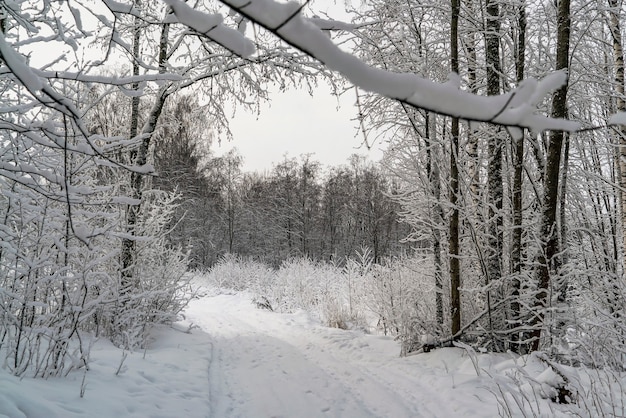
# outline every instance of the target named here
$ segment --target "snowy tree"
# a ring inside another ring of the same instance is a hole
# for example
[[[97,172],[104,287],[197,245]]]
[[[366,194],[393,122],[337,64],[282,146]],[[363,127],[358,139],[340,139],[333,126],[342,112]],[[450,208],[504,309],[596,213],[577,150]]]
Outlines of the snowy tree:
[[[0,258],[3,316],[1,332],[13,373],[23,374],[37,357],[36,375],[58,374],[87,361],[83,331],[107,334],[126,347],[137,346],[150,323],[171,320],[182,304],[177,292],[186,259],[180,248],[170,246],[164,232],[178,215],[175,194],[155,191],[149,152],[168,142],[158,134],[169,99],[194,88],[215,132],[227,131],[226,101],[255,110],[268,95],[269,84],[310,86],[320,78],[338,76],[388,107],[377,122],[379,127],[389,122],[426,150],[416,160],[425,162],[416,175],[428,191],[415,193],[428,202],[436,216],[428,226],[433,256],[436,316],[439,325],[450,312],[449,341],[464,333],[475,345],[500,349],[532,342],[532,349],[551,346],[570,329],[578,340],[588,342],[600,312],[610,312],[605,329],[617,342],[623,313],[623,214],[616,216],[622,193],[616,186],[624,177],[621,155],[605,152],[613,146],[593,130],[609,122],[621,126],[624,116],[608,117],[623,108],[623,63],[618,3],[588,16],[590,4],[573,4],[581,26],[570,25],[570,1],[558,1],[558,15],[551,5],[529,5],[538,16],[529,27],[528,67],[524,68],[524,8],[496,1],[486,2],[484,28],[467,24],[478,5],[454,0],[444,13],[431,13],[423,3],[375,2],[384,19],[351,24],[306,16],[306,5],[268,0],[222,0],[219,4],[199,3],[193,7],[179,0],[117,2],[105,0],[97,4],[22,0],[0,4],[0,80],[3,90],[0,149],[2,236]],[[256,232],[257,251],[282,240],[285,255],[321,253],[322,240],[311,232],[322,218],[321,187],[315,180],[317,166],[309,164],[299,172],[288,164],[273,184],[250,179],[249,195],[276,194],[274,208],[283,225]],[[367,170],[348,184],[356,189],[346,226],[348,243],[336,245],[338,223],[326,222],[332,234],[330,248],[352,252],[358,243],[367,243],[378,262],[388,249],[396,209],[381,198],[391,186]],[[226,187],[227,250],[236,248],[237,215],[232,172]],[[450,310],[444,309],[442,244],[447,237],[450,274]],[[462,285],[477,297],[460,299],[462,269],[489,280],[484,287]],[[361,55],[347,51],[333,34],[338,31],[364,43]],[[514,181],[503,171],[510,158],[504,131],[516,142]],[[617,67],[598,81],[590,81],[585,65]],[[34,50],[54,45],[59,54],[40,63]],[[598,45],[597,51],[569,50],[570,30],[576,37],[576,45]],[[594,187],[573,191],[571,178],[593,181]],[[541,204],[541,225],[523,226]],[[523,160],[524,141],[532,146],[533,161]],[[127,111],[104,116],[98,111],[113,106]],[[589,129],[580,130],[581,123],[567,120],[568,113],[587,122]],[[605,102],[584,85],[602,88]],[[92,43],[98,59],[84,60]],[[543,33],[537,27],[557,21],[557,37],[550,24]],[[329,201],[324,210],[337,214],[337,204]],[[519,207],[525,194],[531,196],[529,208]],[[572,312],[584,314],[587,321],[574,322]],[[514,72],[510,55],[517,48],[517,67]],[[71,360],[70,344],[78,344],[77,357]],[[595,141],[598,146],[588,150],[582,138]],[[574,305],[590,294],[593,303]],[[462,140],[468,143],[469,155],[462,154]],[[586,285],[601,276],[602,286]],[[621,127],[612,140],[621,144]],[[407,317],[393,310],[394,321]],[[389,21],[404,14],[409,20]],[[509,244],[510,225],[516,232]],[[522,170],[529,181],[521,185]],[[582,221],[573,231],[566,226]],[[515,327],[525,321],[531,328]]]

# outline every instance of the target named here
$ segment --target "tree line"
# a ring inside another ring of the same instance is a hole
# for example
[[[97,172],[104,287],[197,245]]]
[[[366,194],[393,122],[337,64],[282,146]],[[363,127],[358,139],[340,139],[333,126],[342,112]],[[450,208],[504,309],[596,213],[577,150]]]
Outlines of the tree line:
[[[262,174],[242,172],[243,158],[234,150],[219,157],[212,156],[202,115],[195,114],[196,120],[184,115],[193,115],[194,98],[183,96],[173,102],[167,116],[174,122],[164,124],[158,135],[159,146],[154,151],[155,174],[151,185],[156,189],[178,194],[179,204],[168,228],[170,243],[190,252],[190,268],[208,269],[227,253],[255,259],[275,266],[292,257],[303,257],[342,265],[358,251],[368,249],[377,263],[388,257],[408,253],[415,244],[405,240],[410,227],[401,221],[400,207],[394,199],[400,187],[382,168],[360,156],[354,154],[344,166],[326,168],[309,155],[284,159]]]

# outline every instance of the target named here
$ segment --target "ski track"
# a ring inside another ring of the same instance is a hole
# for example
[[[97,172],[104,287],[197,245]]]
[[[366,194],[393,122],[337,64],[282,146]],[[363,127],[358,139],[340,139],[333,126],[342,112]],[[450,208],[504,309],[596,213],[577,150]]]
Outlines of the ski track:
[[[256,309],[248,299],[235,296],[221,295],[213,298],[216,303],[191,303],[186,316],[210,335],[212,340],[209,379],[211,417],[398,417],[440,417],[459,416],[458,412],[435,400],[442,398],[428,382],[429,376],[414,376],[405,359],[398,359],[397,351],[392,355],[376,347],[377,343],[389,344],[389,340],[352,331],[344,331],[323,327],[312,322],[303,314],[289,315],[273,313]]]

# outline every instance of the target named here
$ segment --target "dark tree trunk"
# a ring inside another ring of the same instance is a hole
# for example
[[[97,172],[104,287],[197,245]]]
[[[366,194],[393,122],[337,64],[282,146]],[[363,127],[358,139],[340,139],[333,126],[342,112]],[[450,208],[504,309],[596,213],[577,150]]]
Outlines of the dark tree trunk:
[[[540,236],[541,242],[541,248],[538,259],[538,287],[536,295],[535,307],[536,311],[533,322],[534,328],[532,334],[533,340],[531,349],[534,351],[539,349],[540,341],[545,311],[549,304],[548,295],[552,275],[556,273],[557,269],[556,263],[559,250],[558,244],[557,221],[557,210],[559,194],[559,187],[560,167],[564,135],[564,131],[551,131],[546,162],[545,184]],[[570,0],[560,0],[558,5],[557,48],[556,65],[558,70],[567,70],[569,63],[570,20]],[[551,116],[555,118],[565,118],[567,114],[566,98],[567,92],[567,83],[553,93],[553,99]]]
[[[136,243],[134,239],[127,237],[122,240],[121,265],[122,263],[120,293],[123,296],[129,293],[133,287],[133,268],[135,263],[136,247]],[[133,76],[139,76],[139,58],[141,34],[140,24],[141,22],[139,17],[135,17],[133,31],[133,57],[132,72]],[[136,138],[138,131],[139,109],[139,96],[136,95],[131,98],[131,107],[129,139]],[[135,235],[138,215],[140,209],[140,205],[129,205],[126,210],[126,231],[129,236]],[[132,172],[131,175],[130,194],[133,199],[141,199],[141,178],[138,173]],[[137,164],[139,155],[137,150],[130,151],[130,164]],[[131,85],[132,90],[138,90],[140,84],[136,82]],[[140,8],[140,0],[135,0],[135,5]]]
[[[461,278],[459,253],[459,227],[460,229],[458,204],[459,194],[459,176],[458,165],[459,141],[459,118],[452,118],[451,133],[450,166],[450,197],[451,211],[449,229],[449,252],[451,299],[451,333],[453,336],[459,333],[461,329],[461,305],[460,294]],[[460,7],[460,0],[452,0],[451,27],[450,35],[451,49],[451,71],[458,74],[459,68],[458,26]]]
[[[122,239],[121,263],[122,264],[120,292],[124,303],[125,296],[136,285],[134,277],[134,268],[136,260],[136,241],[132,237],[136,235],[137,222],[141,207],[141,203],[134,205],[128,205],[127,210],[126,229],[127,237]],[[149,113],[142,130],[142,138],[139,148],[131,151],[129,157],[131,165],[140,166],[147,164],[148,151],[153,134],[169,93],[168,86],[162,86],[156,100]],[[139,76],[139,67],[138,63],[139,57],[141,34],[140,19],[135,17],[133,37],[133,76]],[[164,74],[167,56],[169,24],[163,24],[159,48],[159,71]],[[130,196],[141,202],[143,191],[143,174],[132,170],[130,184]],[[129,138],[134,138],[138,135],[139,117],[139,96],[134,96],[131,100],[131,123],[129,133]],[[132,89],[136,91],[139,87],[139,83],[132,83]],[[136,0],[135,5],[140,6],[140,1]]]
[[[513,224],[511,258],[511,271],[512,275],[511,292],[513,299],[511,303],[511,324],[510,328],[514,329],[520,326],[520,304],[519,299],[521,283],[522,261],[522,235],[523,207],[522,202],[523,180],[524,150],[524,134],[522,137],[514,140],[513,164],[514,168],[512,204],[512,220]],[[518,37],[516,59],[516,78],[518,83],[524,79],[525,65],[526,23],[526,15],[524,1],[519,5],[518,12]],[[513,331],[511,335],[512,344],[511,349],[515,352],[520,353],[523,349],[518,343],[520,335],[519,332]]]

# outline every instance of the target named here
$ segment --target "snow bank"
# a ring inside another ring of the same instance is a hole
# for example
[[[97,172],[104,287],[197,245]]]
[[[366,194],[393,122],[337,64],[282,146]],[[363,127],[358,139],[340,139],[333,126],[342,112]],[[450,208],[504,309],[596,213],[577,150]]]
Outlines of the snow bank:
[[[74,372],[65,378],[44,379],[18,378],[0,371],[0,417],[21,418],[126,417],[206,417],[210,408],[207,386],[207,373],[211,353],[209,336],[195,328],[192,333],[186,333],[187,323],[181,322],[174,328],[160,328],[152,334],[153,342],[149,349],[144,352],[126,353],[126,359],[122,362],[124,353],[106,341],[98,341],[91,351],[90,370]],[[84,389],[84,397],[79,395]]]

